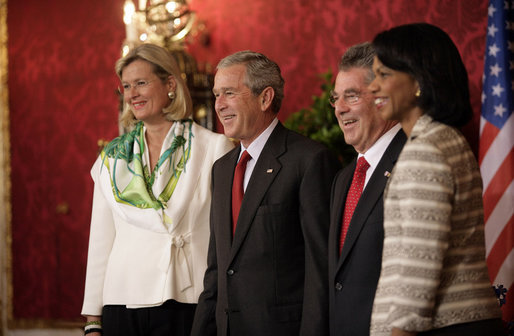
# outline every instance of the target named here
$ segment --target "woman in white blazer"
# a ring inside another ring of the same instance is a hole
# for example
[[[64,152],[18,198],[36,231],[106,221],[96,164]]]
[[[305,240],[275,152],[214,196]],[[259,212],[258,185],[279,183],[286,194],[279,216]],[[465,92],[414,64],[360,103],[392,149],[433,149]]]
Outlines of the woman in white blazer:
[[[209,235],[210,181],[211,168],[214,161],[234,146],[225,136],[203,129],[191,120],[192,106],[190,94],[181,77],[179,69],[171,54],[162,48],[151,44],[142,44],[116,62],[116,72],[121,81],[124,106],[121,123],[133,129],[109,143],[100,154],[91,171],[95,186],[94,192],[84,300],[82,314],[87,317],[85,333],[91,335],[189,335],[198,296],[202,291]]]

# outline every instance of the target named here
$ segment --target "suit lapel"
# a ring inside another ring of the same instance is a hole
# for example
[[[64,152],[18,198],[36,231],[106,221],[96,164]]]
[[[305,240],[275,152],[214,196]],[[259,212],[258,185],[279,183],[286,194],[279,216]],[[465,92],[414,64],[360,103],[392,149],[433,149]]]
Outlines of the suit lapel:
[[[331,222],[332,224],[330,230],[331,230],[330,235],[332,238],[329,243],[329,253],[331,257],[333,257],[336,262],[330,264],[332,265],[336,264],[339,259],[340,232],[341,228],[345,202],[348,190],[350,187],[354,170],[356,166],[356,159],[349,164],[348,169],[352,172],[344,174],[334,187],[334,199],[332,205],[333,208]]]
[[[382,201],[381,197],[388,179],[386,172],[391,172],[405,141],[405,136],[403,131],[399,131],[389,145],[374,171],[355,209],[345,241],[338,264],[338,268],[340,268],[349,254],[369,216],[377,203]]]
[[[354,212],[341,254],[339,262],[340,266],[343,262],[348,255],[373,208],[375,207],[380,198],[383,193],[383,190],[387,181],[387,177],[384,176],[384,166],[393,166],[389,159],[386,165],[383,159],[382,159],[376,168],[367,185],[373,188],[366,188],[362,194],[356,207]]]
[[[285,152],[285,145],[287,130],[279,123],[278,123],[265,145],[257,161],[249,181],[247,187],[242,203],[231,250],[231,260],[236,256],[238,251],[245,240],[259,206],[262,204],[263,198],[281,169],[281,165],[277,158]]]
[[[240,152],[240,146],[238,146],[232,150],[226,160],[222,161],[218,169],[219,175],[216,177],[219,185],[216,186],[217,194],[216,205],[220,215],[219,226],[220,237],[226,237],[226,239],[222,239],[223,249],[226,252],[230,251],[232,243],[232,226],[231,197],[233,178],[235,168]]]

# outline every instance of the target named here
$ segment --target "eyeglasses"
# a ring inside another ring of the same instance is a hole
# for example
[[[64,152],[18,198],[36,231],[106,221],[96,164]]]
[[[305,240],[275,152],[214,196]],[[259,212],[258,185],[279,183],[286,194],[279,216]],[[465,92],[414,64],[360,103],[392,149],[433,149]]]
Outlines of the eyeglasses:
[[[132,84],[127,83],[123,83],[121,87],[118,87],[118,91],[122,94],[124,94],[128,92],[132,88],[138,89],[142,89],[152,82],[156,81],[158,79],[153,79],[155,80],[139,80]]]
[[[342,96],[342,98],[346,105],[355,105],[359,103],[362,96],[363,96],[369,93],[368,92],[362,93],[353,92],[351,93],[347,93]],[[333,91],[330,92],[329,100],[331,107],[335,107],[336,102],[341,98]]]

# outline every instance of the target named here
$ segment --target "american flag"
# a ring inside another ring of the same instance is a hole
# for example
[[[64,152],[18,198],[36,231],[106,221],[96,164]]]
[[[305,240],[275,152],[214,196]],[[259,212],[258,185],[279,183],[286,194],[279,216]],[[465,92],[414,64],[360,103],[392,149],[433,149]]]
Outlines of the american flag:
[[[488,10],[488,20],[484,68],[480,133],[479,162],[484,185],[484,209],[486,252],[490,278],[494,286],[501,292],[502,287],[507,289],[506,298],[500,296],[504,320],[509,321],[514,320],[514,112],[514,0],[490,0]]]

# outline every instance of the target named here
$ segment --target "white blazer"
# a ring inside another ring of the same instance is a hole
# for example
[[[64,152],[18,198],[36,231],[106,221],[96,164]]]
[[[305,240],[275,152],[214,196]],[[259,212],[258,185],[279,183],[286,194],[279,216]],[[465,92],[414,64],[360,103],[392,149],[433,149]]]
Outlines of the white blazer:
[[[235,146],[225,136],[211,132],[194,123],[192,129],[193,135],[190,158],[168,203],[172,212],[171,219],[178,224],[168,228],[162,222],[156,209],[147,209],[137,211],[138,215],[145,216],[144,226],[130,224],[119,209],[125,205],[115,201],[107,170],[102,165],[102,161],[99,157],[93,167],[91,173],[95,183],[83,308],[82,315],[101,315],[102,307],[109,304],[125,305],[132,307],[157,306],[170,299],[185,303],[196,303],[203,288],[203,278],[205,270],[209,237],[209,213],[211,198],[211,164]]]

